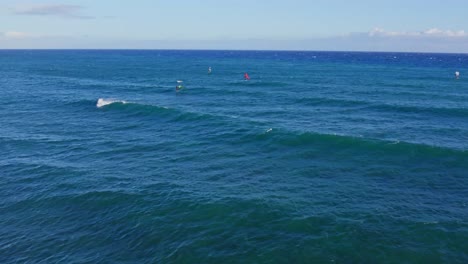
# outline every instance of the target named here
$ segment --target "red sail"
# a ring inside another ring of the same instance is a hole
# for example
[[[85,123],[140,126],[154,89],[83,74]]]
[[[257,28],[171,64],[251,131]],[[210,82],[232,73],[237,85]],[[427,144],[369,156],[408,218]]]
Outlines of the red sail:
[[[248,74],[246,72],[244,75],[244,79],[246,80],[250,80],[250,78]]]

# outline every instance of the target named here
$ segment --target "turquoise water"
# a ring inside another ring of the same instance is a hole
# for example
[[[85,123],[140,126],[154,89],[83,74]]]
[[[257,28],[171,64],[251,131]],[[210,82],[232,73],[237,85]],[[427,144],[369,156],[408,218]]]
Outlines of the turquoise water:
[[[382,53],[211,51],[0,51],[0,194],[0,263],[468,263],[468,55]],[[175,93],[176,80],[183,80],[185,90]],[[251,81],[243,81],[244,72],[249,72]],[[454,71],[461,71],[461,79],[455,80]]]

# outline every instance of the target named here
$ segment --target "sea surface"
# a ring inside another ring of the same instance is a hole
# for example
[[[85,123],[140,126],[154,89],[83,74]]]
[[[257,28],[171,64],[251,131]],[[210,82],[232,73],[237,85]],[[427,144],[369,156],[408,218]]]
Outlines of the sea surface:
[[[0,60],[0,263],[468,263],[468,55],[457,54],[244,51],[32,50],[1,50]],[[461,79],[454,79],[454,71],[460,71]],[[246,72],[251,76],[249,82],[242,79]],[[185,88],[178,92],[174,88],[180,84]]]

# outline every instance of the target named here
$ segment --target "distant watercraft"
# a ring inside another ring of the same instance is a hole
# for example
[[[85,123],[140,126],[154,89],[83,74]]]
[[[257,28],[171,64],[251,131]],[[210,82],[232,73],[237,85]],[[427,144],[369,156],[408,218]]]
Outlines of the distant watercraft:
[[[208,69],[208,74],[211,74],[212,70],[210,66]]]
[[[245,81],[246,80],[250,80],[250,78],[248,74],[249,73],[245,73],[244,76]]]
[[[455,78],[458,79],[460,78],[460,72],[456,71],[455,74]]]
[[[176,92],[177,92],[185,88],[182,84],[184,82],[181,80],[177,80],[178,85],[176,85]]]

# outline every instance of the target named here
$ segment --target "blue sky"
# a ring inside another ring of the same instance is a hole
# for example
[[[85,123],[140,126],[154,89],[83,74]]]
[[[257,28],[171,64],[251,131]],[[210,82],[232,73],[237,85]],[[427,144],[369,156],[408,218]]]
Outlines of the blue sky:
[[[0,48],[125,48],[248,49],[329,50],[398,51],[468,52],[468,1],[462,0],[405,0],[381,1],[359,0],[350,1],[342,0],[249,0],[133,0],[57,0],[53,1],[31,0],[0,0]]]

